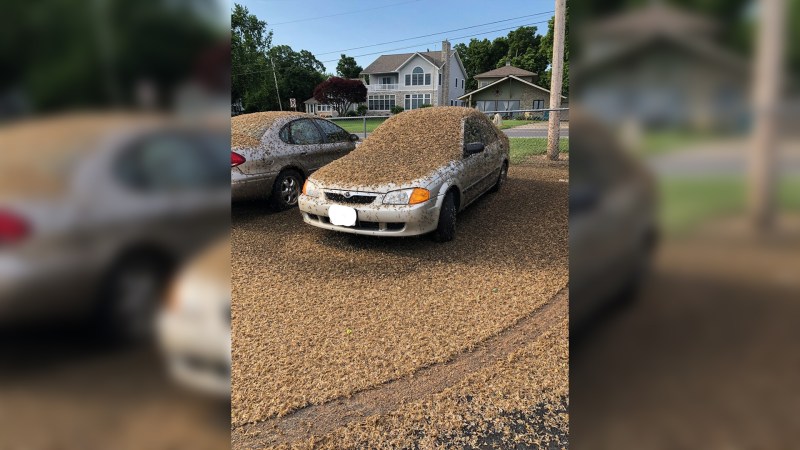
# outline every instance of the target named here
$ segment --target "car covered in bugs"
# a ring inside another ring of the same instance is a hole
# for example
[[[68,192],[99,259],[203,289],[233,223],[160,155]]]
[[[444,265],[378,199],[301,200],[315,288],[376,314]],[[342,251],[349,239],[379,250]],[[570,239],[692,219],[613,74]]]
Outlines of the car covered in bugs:
[[[267,199],[275,210],[284,210],[296,206],[301,187],[308,175],[332,161],[345,155],[354,149],[359,138],[330,121],[308,114],[293,112],[276,112],[272,111],[241,115],[231,118],[231,192],[233,200],[252,199]]]
[[[437,241],[453,240],[456,229],[456,214],[487,192],[499,189],[507,178],[509,159],[509,141],[484,114],[475,109],[460,107],[428,107],[401,113],[389,119],[372,133],[356,150],[326,166],[307,179],[299,200],[299,207],[306,223],[321,228],[355,234],[386,236],[412,236],[432,232]]]

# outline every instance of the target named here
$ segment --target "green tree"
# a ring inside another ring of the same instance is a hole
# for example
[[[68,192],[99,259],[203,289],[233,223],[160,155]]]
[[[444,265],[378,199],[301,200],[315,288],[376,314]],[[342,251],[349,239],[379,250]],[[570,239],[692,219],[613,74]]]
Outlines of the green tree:
[[[535,73],[541,76],[547,68],[550,62],[544,52],[541,44],[542,36],[537,34],[537,27],[521,27],[508,33],[507,39],[508,45],[508,49],[506,53],[497,63],[497,67],[501,67],[508,62],[513,66],[521,68]]]
[[[246,112],[266,110],[273,105],[277,109],[277,95],[274,89],[272,69],[266,56],[266,51],[270,47],[272,39],[272,32],[267,30],[267,23],[250,14],[248,8],[235,3],[231,18],[231,48],[232,72],[231,97],[232,103],[240,99]]]
[[[268,53],[274,62],[282,104],[285,110],[290,98],[297,98],[298,105],[313,96],[314,88],[325,79],[325,67],[313,54],[306,50],[297,52],[287,45],[279,45],[270,49]],[[278,103],[267,103],[267,110],[278,110]]]
[[[325,66],[307,50],[295,51],[289,46],[285,45],[272,46],[272,32],[267,30],[267,23],[250,14],[246,7],[236,4],[231,14],[231,55],[233,67],[231,90],[231,101],[241,100],[246,112],[288,109],[289,98],[296,98],[299,104],[311,97],[315,86],[324,80]]]
[[[353,57],[349,57],[342,53],[336,69],[339,76],[345,78],[358,78],[360,74],[363,69],[361,66],[357,65],[356,61]]]

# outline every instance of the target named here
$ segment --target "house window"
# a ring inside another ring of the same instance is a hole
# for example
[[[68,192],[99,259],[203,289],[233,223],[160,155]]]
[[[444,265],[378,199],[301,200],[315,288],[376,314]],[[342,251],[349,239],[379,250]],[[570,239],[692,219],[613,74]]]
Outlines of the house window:
[[[381,80],[381,84],[386,85],[393,84],[392,81],[392,77],[382,77]]]
[[[455,86],[457,89],[458,85],[458,78],[455,78]]]
[[[415,67],[410,74],[405,74],[405,85],[423,85],[426,80],[424,72],[421,67]],[[430,75],[428,73],[427,79],[429,85],[430,83]]]
[[[431,85],[431,75],[432,74],[429,73],[425,74],[425,85]]]
[[[395,95],[368,95],[368,110],[385,111],[389,110],[395,106]]]
[[[431,104],[431,94],[405,94],[405,100],[404,109],[409,110],[416,109],[425,104]]]
[[[533,103],[533,109],[544,109],[544,100],[534,100]]]
[[[461,82],[461,87],[463,90],[464,86],[464,79],[462,79]]]
[[[442,83],[442,75],[440,72],[438,75],[438,85],[441,85]]]

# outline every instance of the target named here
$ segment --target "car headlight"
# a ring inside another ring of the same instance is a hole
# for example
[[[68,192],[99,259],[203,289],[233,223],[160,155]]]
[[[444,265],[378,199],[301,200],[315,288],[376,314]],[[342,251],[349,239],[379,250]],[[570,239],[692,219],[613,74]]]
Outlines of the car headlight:
[[[303,186],[302,193],[307,196],[312,197],[320,197],[320,190],[314,183],[307,179]]]
[[[412,205],[422,203],[430,199],[430,191],[422,188],[411,188],[395,191],[393,191],[386,194],[383,201],[384,204],[403,205]]]

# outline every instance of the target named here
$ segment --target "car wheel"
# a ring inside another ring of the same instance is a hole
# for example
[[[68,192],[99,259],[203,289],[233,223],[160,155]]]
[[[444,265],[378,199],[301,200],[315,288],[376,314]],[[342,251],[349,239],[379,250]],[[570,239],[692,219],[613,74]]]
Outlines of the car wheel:
[[[498,192],[501,188],[506,182],[508,174],[508,162],[504,162],[501,168],[499,176],[496,184],[492,187],[491,192]]]
[[[303,178],[301,174],[294,170],[286,170],[279,174],[274,183],[271,198],[271,206],[277,211],[281,211],[289,209],[296,206],[302,187]]]
[[[144,341],[152,337],[157,309],[163,298],[168,272],[166,265],[155,258],[143,254],[128,257],[119,262],[106,277],[103,283],[96,322],[98,329],[104,334],[117,341],[131,343]]]
[[[446,194],[441,207],[437,227],[434,232],[433,236],[436,241],[441,242],[446,242],[450,241],[454,238],[456,230],[456,217],[457,209],[455,195],[451,192]]]

